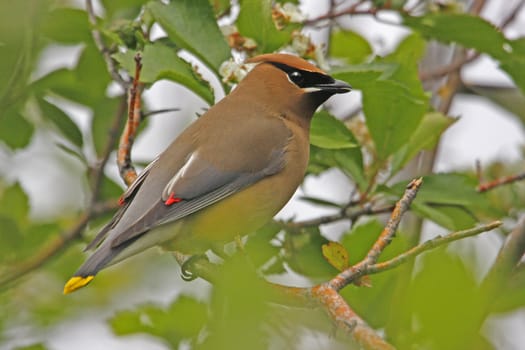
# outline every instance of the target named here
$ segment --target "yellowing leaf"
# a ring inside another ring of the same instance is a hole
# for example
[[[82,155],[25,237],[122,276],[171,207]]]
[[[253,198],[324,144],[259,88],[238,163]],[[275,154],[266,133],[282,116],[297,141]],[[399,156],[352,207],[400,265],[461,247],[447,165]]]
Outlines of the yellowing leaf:
[[[334,267],[340,271],[345,270],[349,265],[349,255],[347,251],[344,246],[337,242],[331,241],[322,245],[322,249],[323,257]]]

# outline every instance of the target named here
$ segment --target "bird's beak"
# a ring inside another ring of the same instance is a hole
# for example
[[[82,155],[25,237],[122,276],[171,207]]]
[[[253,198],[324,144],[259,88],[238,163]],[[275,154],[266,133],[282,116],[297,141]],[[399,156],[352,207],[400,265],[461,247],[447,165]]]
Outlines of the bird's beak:
[[[334,82],[333,83],[325,84],[318,84],[314,87],[318,87],[320,90],[329,92],[334,93],[344,93],[348,92],[352,90],[352,87],[347,83],[341,80],[334,80]]]
[[[344,93],[348,92],[352,90],[352,87],[347,83],[341,80],[334,80],[334,81],[330,83],[320,84],[316,84],[312,86],[302,89],[306,92],[320,92],[318,91],[328,92],[332,94],[343,93]]]

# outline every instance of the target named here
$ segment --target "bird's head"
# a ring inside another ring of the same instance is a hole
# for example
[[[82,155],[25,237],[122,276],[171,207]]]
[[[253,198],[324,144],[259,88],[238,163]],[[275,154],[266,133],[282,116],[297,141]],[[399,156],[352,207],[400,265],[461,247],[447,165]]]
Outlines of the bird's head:
[[[286,107],[296,111],[300,115],[309,118],[321,104],[334,94],[345,93],[351,91],[351,86],[344,81],[336,80],[317,67],[296,56],[285,54],[265,54],[250,58],[245,62],[256,65],[241,82],[238,87],[250,92],[264,103],[280,108]]]

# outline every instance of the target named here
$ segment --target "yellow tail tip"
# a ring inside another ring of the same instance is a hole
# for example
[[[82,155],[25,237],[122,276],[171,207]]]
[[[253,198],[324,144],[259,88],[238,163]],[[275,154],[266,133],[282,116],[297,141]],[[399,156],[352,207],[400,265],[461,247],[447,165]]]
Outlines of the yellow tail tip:
[[[78,289],[83,287],[88,284],[91,280],[93,280],[94,276],[87,276],[85,277],[75,276],[69,279],[64,287],[63,293],[66,294],[73,292]]]

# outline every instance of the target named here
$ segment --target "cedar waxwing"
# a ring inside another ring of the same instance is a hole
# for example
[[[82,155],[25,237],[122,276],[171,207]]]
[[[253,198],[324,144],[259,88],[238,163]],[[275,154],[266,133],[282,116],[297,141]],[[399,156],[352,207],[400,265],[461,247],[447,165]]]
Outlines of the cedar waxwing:
[[[333,94],[349,92],[351,88],[346,82],[336,80],[303,59],[288,54],[266,54],[249,59],[255,66],[231,93],[211,108],[178,136],[170,146],[146,167],[121,198],[121,207],[112,219],[85,249],[96,248],[94,252],[65,285],[64,294],[69,293],[88,284],[100,270],[155,245],[186,253],[202,253],[215,244],[231,241],[238,235],[252,232],[263,226],[286,204],[303,180],[309,157],[309,134],[310,122],[315,110]]]

